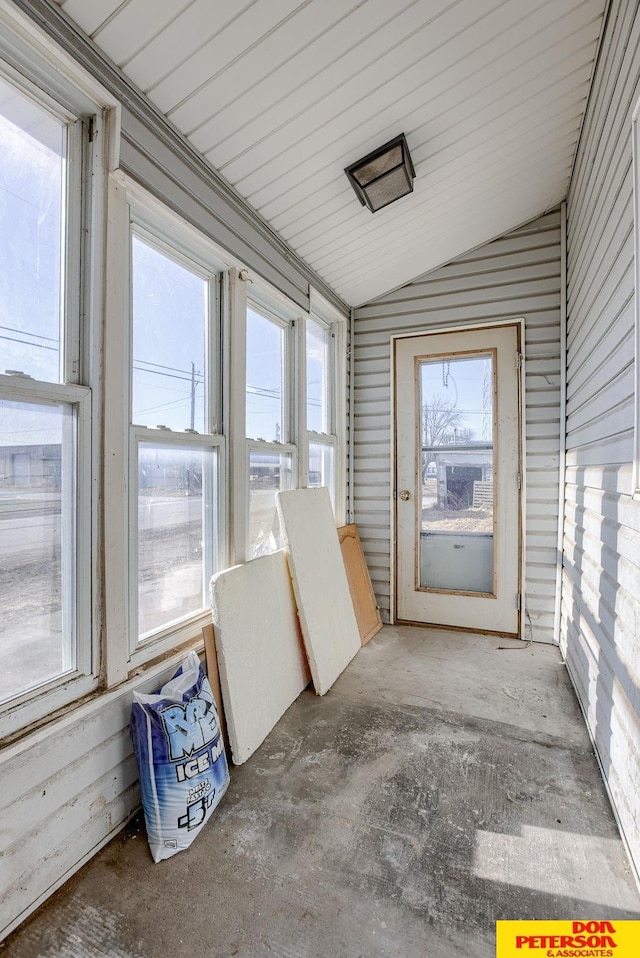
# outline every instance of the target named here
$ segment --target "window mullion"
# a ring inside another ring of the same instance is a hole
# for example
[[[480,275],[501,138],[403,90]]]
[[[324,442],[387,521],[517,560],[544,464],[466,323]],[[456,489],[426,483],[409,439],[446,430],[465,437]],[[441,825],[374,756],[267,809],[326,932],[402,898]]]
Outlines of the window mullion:
[[[84,264],[81,254],[81,243],[83,208],[90,205],[90,177],[85,177],[83,197],[83,168],[90,164],[90,150],[85,123],[80,119],[68,124],[66,134],[68,162],[64,186],[65,192],[63,207],[66,212],[62,246],[64,258],[63,279],[61,291],[61,314],[64,318],[62,336],[61,378],[63,382],[76,383],[80,381],[81,327],[81,291],[84,286],[82,273]]]
[[[106,269],[109,280],[106,286],[106,334],[103,353],[104,397],[104,501],[103,524],[104,558],[104,634],[106,638],[104,653],[106,687],[112,687],[124,680],[128,673],[128,601],[129,585],[127,557],[129,553],[129,444],[130,342],[128,321],[130,301],[129,286],[129,218],[125,187],[111,176],[108,183]]]
[[[289,335],[291,360],[288,372],[288,380],[289,398],[288,405],[290,416],[289,441],[297,447],[301,438],[301,419],[300,400],[301,378],[302,374],[299,351],[299,347],[304,331],[304,319],[296,319],[291,324]]]
[[[307,488],[309,479],[309,449],[307,429],[307,318],[304,314],[299,321],[297,348],[297,401],[299,454],[298,461],[298,484],[300,488]]]
[[[222,378],[219,372],[221,367],[220,358],[220,345],[221,323],[217,322],[217,317],[221,315],[220,304],[220,285],[219,276],[211,276],[208,283],[208,303],[206,329],[206,337],[205,360],[207,367],[205,375],[206,402],[205,407],[205,430],[210,433],[221,433],[221,400]]]
[[[337,434],[337,418],[336,414],[337,396],[337,358],[336,354],[337,346],[337,339],[335,326],[331,326],[329,332],[328,379],[329,386],[328,405],[328,432],[332,435]]]
[[[248,534],[248,455],[246,443],[246,356],[247,330],[247,285],[235,268],[229,271],[229,322],[228,338],[230,363],[229,376],[229,405],[228,414],[230,453],[230,508],[231,562],[237,564],[246,561]]]

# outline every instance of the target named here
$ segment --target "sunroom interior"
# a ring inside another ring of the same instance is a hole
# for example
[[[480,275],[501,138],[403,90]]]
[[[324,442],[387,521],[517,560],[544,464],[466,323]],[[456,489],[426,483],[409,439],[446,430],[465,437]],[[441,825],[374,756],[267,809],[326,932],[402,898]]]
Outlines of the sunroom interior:
[[[140,809],[140,792],[128,728],[133,693],[158,689],[192,648],[204,657],[203,628],[211,623],[210,576],[282,549],[276,493],[326,486],[337,526],[356,523],[384,628],[344,675],[351,695],[385,695],[367,664],[402,646],[410,696],[419,695],[411,670],[437,700],[425,657],[449,660],[453,675],[480,637],[514,656],[488,695],[531,696],[551,654],[563,665],[557,695],[571,694],[622,844],[631,890],[640,868],[640,436],[637,109],[640,99],[640,9],[635,0],[393,0],[255,0],[229,5],[191,0],[0,0],[0,212],[3,257],[0,269],[0,768],[3,806],[1,935],[7,937],[128,825]],[[403,133],[415,177],[399,199],[372,212],[356,196],[344,170]],[[521,733],[537,741],[539,715]],[[284,755],[287,730],[267,755]],[[635,915],[635,889],[620,906]]]

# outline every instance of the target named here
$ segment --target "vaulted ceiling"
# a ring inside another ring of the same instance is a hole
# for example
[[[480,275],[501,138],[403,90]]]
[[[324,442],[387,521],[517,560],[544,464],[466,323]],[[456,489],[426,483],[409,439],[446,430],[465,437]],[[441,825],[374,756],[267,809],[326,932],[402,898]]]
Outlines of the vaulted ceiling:
[[[606,0],[58,0],[60,6],[153,102],[267,222],[351,306],[366,302],[554,207],[565,197],[589,88]],[[415,192],[373,215],[360,205],[343,172],[346,166],[403,131],[406,135],[416,170]]]

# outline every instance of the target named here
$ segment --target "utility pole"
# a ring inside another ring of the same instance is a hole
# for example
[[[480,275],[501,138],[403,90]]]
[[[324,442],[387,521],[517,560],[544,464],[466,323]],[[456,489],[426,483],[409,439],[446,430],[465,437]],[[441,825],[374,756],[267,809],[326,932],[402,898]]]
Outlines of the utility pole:
[[[195,371],[195,364],[192,360],[191,365],[191,403],[190,426],[191,430],[194,430],[195,426],[195,392],[196,388]]]

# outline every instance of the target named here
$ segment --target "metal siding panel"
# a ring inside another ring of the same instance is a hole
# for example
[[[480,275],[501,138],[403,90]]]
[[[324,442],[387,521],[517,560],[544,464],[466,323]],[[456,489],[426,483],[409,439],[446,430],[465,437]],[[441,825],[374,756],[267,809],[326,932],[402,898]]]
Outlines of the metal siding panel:
[[[64,12],[76,21],[88,35],[92,35],[121,5],[122,0],[92,0],[91,4],[83,0],[64,0]]]
[[[154,102],[169,115],[195,92],[206,87],[214,76],[229,66],[249,48],[260,43],[262,39],[287,21],[300,7],[299,0],[271,0],[249,4],[220,30],[215,15],[217,11],[209,0],[188,16],[169,36],[176,38],[184,37],[185,43],[179,59],[172,62],[170,71],[165,71],[155,84],[147,87],[147,91]],[[171,50],[166,53],[171,58]],[[210,11],[205,10],[208,4]]]
[[[638,600],[640,593],[640,517],[630,494],[633,439],[633,411],[636,383],[633,343],[634,330],[633,223],[631,156],[631,110],[640,93],[640,12],[637,4],[613,0],[584,125],[568,202],[568,422],[561,646],[579,699],[596,746],[621,829],[636,865],[640,870],[640,758],[636,741],[640,731],[640,642]]]
[[[300,22],[294,43],[279,41],[279,54],[265,61],[264,45],[253,55],[239,60],[234,101],[217,110],[214,120],[202,123],[193,138],[194,144],[204,151],[214,150],[217,163],[222,166],[304,111],[310,102],[314,103],[341,87],[360,71],[383,56],[390,44],[398,42],[425,24],[425,9],[407,0],[394,3],[392,10],[387,0],[370,0],[366,4],[348,5],[340,0],[331,7],[328,3],[316,4],[314,13],[323,19],[314,26]],[[228,84],[232,78],[232,70],[226,70],[223,80]],[[435,16],[438,7],[432,3],[430,13]],[[263,68],[266,61],[273,68],[268,72]],[[308,69],[310,60],[315,67],[310,75]],[[218,100],[224,101],[224,88]],[[447,0],[438,0],[442,8]]]
[[[636,49],[640,38],[640,26],[633,3],[615,0],[611,4],[607,31],[603,39],[597,75],[594,79],[589,108],[584,120],[583,133],[572,179],[569,201],[571,209],[573,196],[581,196],[575,228],[581,232],[589,228],[590,208],[594,205],[599,206],[599,191],[610,186],[608,170],[611,166],[612,154],[618,146],[624,149],[624,123],[619,111],[628,111],[634,101],[634,89],[629,100],[629,90],[638,82],[634,76],[634,65],[637,61]],[[576,262],[586,265],[580,251],[580,245],[573,245],[568,252],[568,267],[571,272]]]
[[[114,15],[93,33],[93,38],[120,68],[126,65],[139,51],[144,50],[153,39],[173,22],[191,0],[154,0],[153,18],[149,18],[149,12],[146,0],[129,0],[129,2],[121,5]],[[166,70],[166,60],[160,65]]]
[[[0,800],[0,810],[21,808],[21,815],[5,814],[0,850],[4,866],[0,876],[0,938],[22,920],[119,829],[140,805],[138,778],[129,732],[129,721],[133,687],[148,693],[166,682],[176,669],[177,657],[172,666],[154,669],[151,673],[79,707],[24,740],[4,749],[0,759],[0,774],[3,784]]]
[[[558,306],[558,293],[559,273],[555,274],[541,278],[528,279],[524,277],[512,284],[505,279],[501,284],[498,277],[496,282],[485,286],[476,285],[466,289],[455,282],[448,291],[430,291],[419,298],[397,303],[393,313],[395,317],[406,316],[411,322],[411,316],[417,314],[421,316],[432,311],[447,309],[458,312],[473,303],[475,306],[489,304],[495,309],[505,303],[508,312],[513,313],[513,303],[517,304],[522,299],[528,302],[535,296],[538,304],[548,301],[544,294],[552,294],[549,303],[552,307]],[[377,328],[374,324],[375,320],[388,318],[388,308],[386,304],[374,304],[361,314],[358,309],[360,329],[364,332]]]

